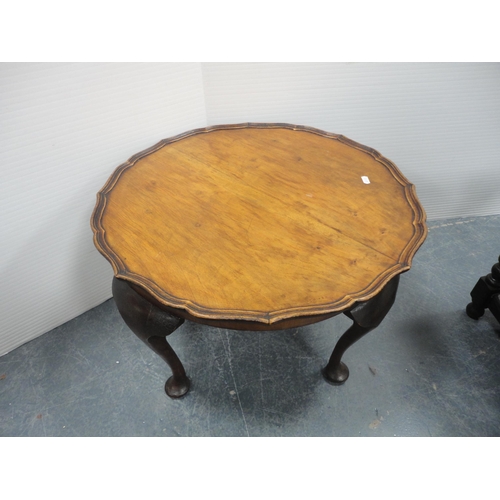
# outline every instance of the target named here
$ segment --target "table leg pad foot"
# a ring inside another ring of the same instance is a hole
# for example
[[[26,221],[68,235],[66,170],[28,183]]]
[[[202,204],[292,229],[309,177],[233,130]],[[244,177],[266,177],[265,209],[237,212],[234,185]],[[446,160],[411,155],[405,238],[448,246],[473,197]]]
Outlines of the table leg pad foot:
[[[190,381],[187,377],[185,378],[176,378],[172,375],[167,381],[165,385],[165,391],[168,396],[175,399],[184,396],[189,391],[190,387]]]
[[[349,371],[347,366],[343,362],[339,362],[341,363],[334,368],[325,367],[322,371],[323,376],[327,382],[336,385],[340,385],[346,382],[349,376]]]

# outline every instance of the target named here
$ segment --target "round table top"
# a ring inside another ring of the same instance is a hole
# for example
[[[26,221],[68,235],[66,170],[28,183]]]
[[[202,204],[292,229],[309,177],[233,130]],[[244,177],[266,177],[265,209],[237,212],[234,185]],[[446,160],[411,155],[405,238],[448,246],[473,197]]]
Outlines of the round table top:
[[[96,247],[111,262],[116,276],[140,286],[163,305],[184,310],[198,318],[258,321],[269,324],[289,318],[342,311],[377,294],[392,277],[409,269],[413,256],[426,237],[425,213],[416,196],[414,188],[393,163],[375,151],[342,136],[307,127],[282,124],[241,124],[217,126],[194,130],[166,140],[134,156],[117,168],[98,195],[91,223]]]

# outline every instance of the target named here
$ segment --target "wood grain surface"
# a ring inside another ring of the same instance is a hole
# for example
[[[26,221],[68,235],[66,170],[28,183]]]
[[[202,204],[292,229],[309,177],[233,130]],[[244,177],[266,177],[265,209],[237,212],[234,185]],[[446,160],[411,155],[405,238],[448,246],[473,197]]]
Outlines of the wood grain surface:
[[[164,141],[134,156],[115,171],[98,195],[91,223],[96,247],[111,262],[116,276],[141,286],[163,305],[183,309],[197,317],[213,319],[235,319],[271,323],[298,316],[324,314],[343,310],[378,293],[392,277],[409,269],[413,256],[426,237],[425,213],[412,186],[394,164],[373,150],[341,136],[306,127],[283,124],[239,124],[198,129]]]

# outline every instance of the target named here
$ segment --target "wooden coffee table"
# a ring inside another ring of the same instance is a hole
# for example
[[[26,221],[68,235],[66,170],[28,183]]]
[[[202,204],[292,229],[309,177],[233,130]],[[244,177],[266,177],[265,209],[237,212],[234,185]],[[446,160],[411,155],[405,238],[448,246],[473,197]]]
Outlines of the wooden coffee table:
[[[114,267],[113,295],[121,315],[133,332],[168,363],[173,373],[165,385],[169,397],[180,397],[188,392],[190,383],[181,362],[165,338],[187,320],[222,328],[255,331],[295,328],[330,318],[343,311],[354,323],[338,341],[322,375],[333,384],[345,383],[349,373],[341,359],[347,348],[380,323],[394,303],[400,274],[410,269],[412,258],[426,237],[425,213],[412,186],[395,165],[376,151],[339,135],[303,126],[249,123],[200,128],[166,140],[136,155],[117,168],[98,195],[91,222],[96,247]]]

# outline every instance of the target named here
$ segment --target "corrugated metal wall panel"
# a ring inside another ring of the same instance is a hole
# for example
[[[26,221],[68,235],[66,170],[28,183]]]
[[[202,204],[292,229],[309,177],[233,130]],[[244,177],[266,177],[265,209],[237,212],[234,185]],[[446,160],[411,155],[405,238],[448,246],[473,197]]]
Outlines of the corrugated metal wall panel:
[[[0,232],[1,236],[0,253],[0,355],[92,308],[111,296],[112,268],[93,246],[90,218],[98,191],[114,169],[133,154],[150,146],[162,139],[190,129],[207,125],[200,64],[100,64],[79,63],[49,64],[0,64]]]
[[[284,122],[312,126],[343,135],[378,150],[398,165],[403,172],[417,187],[417,193],[430,219],[500,213],[500,64],[493,63],[215,63],[203,63],[203,74],[208,124],[247,122]]]

